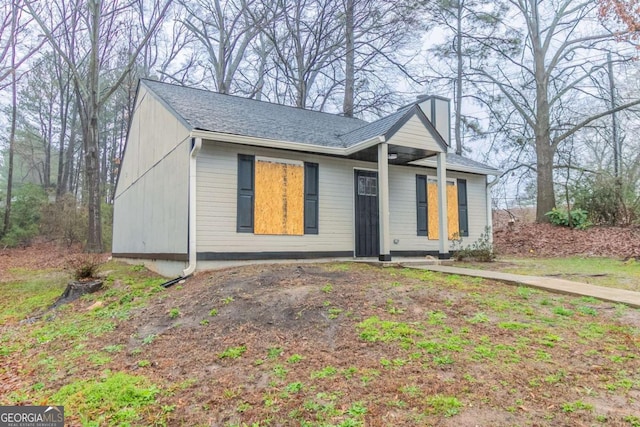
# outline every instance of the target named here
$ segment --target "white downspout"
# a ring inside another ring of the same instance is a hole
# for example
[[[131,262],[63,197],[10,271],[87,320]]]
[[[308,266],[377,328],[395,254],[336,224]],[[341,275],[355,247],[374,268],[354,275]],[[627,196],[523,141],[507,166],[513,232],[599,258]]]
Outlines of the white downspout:
[[[188,267],[182,271],[182,277],[190,276],[195,271],[197,258],[196,233],[196,176],[197,156],[202,146],[202,138],[192,138],[193,144],[190,153],[188,195]]]
[[[491,191],[493,187],[497,184],[500,178],[497,175],[494,180],[490,182],[487,182],[486,187],[486,225],[488,234],[489,242],[492,246],[493,242],[493,232],[492,209],[492,200]]]

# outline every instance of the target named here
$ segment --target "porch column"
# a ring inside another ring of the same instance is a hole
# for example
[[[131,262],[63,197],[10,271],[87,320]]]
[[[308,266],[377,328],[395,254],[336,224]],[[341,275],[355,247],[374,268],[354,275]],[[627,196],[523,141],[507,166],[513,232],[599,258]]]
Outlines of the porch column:
[[[380,234],[379,261],[391,261],[390,248],[390,230],[389,207],[389,189],[388,166],[388,144],[385,142],[378,144],[378,178],[379,208],[379,228]]]
[[[446,152],[437,153],[437,178],[438,200],[439,237],[439,259],[450,259],[449,249],[448,228],[447,205],[447,193],[446,170]]]

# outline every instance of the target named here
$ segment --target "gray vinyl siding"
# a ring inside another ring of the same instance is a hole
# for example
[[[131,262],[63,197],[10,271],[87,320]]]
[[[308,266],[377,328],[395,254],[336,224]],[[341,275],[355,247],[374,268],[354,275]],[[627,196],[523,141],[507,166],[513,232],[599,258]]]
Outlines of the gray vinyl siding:
[[[218,253],[231,252],[299,252],[354,251],[354,209],[353,194],[354,168],[377,170],[377,164],[294,152],[205,141],[197,161],[197,251]],[[255,235],[251,233],[237,233],[236,222],[237,188],[237,154],[253,155],[319,163],[319,235],[281,236]],[[416,199],[415,174],[435,175],[435,169],[412,167],[390,166],[390,207],[392,251],[437,251],[439,241],[416,235]],[[464,242],[476,241],[485,226],[485,176],[450,172],[449,177],[466,179],[468,188],[469,222],[470,234]],[[398,244],[393,244],[393,239],[398,239]]]
[[[372,167],[369,163],[349,161],[286,151],[239,146],[229,144],[206,141],[198,157],[197,202],[197,252],[230,252],[353,251],[353,166]],[[237,186],[237,154],[244,154],[319,163],[319,235],[290,236],[258,235],[236,232]]]
[[[117,253],[133,254],[140,253],[160,253],[183,254],[187,253],[188,211],[188,183],[190,142],[189,132],[174,115],[163,106],[154,95],[141,86],[127,141],[125,157],[119,179],[114,204],[113,239],[112,252]]]
[[[417,236],[416,193],[416,174],[436,177],[436,170],[428,168],[409,168],[408,167],[391,167],[389,177],[391,215],[390,213],[391,247],[391,251],[438,251],[438,240],[429,240],[427,236]],[[467,180],[469,236],[463,238],[462,242],[465,246],[477,240],[484,231],[486,224],[486,193],[486,176],[447,171],[447,178],[462,178]],[[393,242],[398,239],[398,243]]]

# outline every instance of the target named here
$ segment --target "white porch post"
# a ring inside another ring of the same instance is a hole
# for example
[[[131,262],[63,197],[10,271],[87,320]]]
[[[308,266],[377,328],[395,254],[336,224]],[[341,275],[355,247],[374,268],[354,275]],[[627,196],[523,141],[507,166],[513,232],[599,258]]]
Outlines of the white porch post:
[[[450,258],[449,249],[447,207],[447,193],[446,170],[446,152],[437,153],[437,178],[438,200],[439,235],[439,259],[446,259]]]
[[[379,261],[391,261],[390,248],[390,230],[389,207],[389,189],[388,166],[388,145],[385,141],[378,145],[378,181],[379,203],[379,228],[380,236]]]

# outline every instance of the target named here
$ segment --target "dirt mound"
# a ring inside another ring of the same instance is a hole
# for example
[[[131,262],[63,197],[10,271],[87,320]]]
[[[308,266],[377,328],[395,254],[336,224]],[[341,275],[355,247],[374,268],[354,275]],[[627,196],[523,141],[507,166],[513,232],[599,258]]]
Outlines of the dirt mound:
[[[586,230],[577,230],[545,224],[515,222],[511,224],[499,225],[494,229],[494,247],[497,255],[508,256],[558,257],[578,255],[615,257],[627,259],[640,257],[640,227],[593,227]]]

